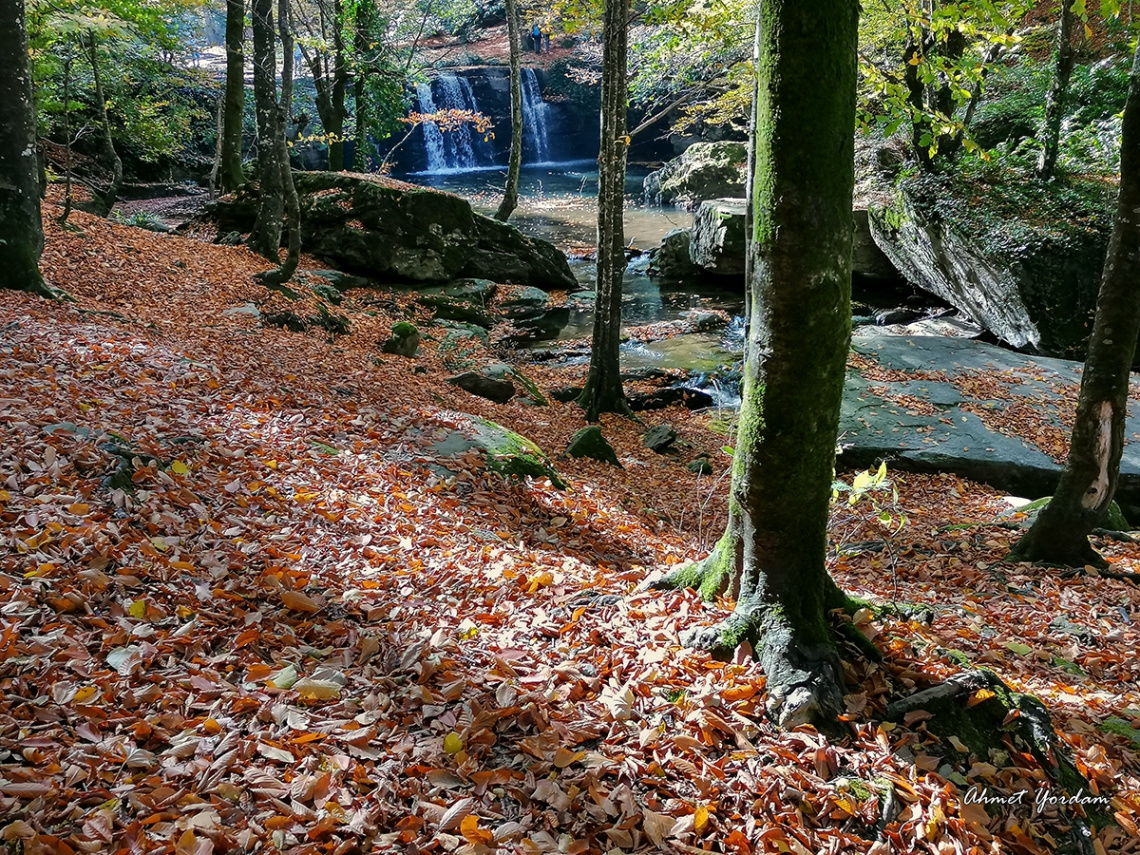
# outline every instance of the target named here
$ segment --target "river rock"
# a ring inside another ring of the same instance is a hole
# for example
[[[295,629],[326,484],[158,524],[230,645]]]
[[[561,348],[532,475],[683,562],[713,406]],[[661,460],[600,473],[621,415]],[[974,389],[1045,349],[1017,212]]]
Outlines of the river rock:
[[[645,197],[659,204],[672,203],[691,210],[704,201],[726,197],[744,196],[747,148],[745,143],[732,141],[700,142],[690,145],[682,154],[666,163],[662,168],[647,175],[643,183]]]
[[[683,280],[699,275],[701,271],[693,262],[690,256],[691,234],[689,228],[676,228],[667,233],[663,238],[660,247],[650,252],[650,260],[647,270],[650,275],[668,279]]]
[[[695,216],[691,231],[690,258],[693,263],[707,273],[735,276],[743,275],[745,267],[745,200],[725,198],[702,202]]]
[[[981,198],[963,198],[964,191],[943,177],[919,176],[902,181],[894,204],[870,208],[870,225],[874,240],[908,280],[955,306],[1012,347],[1053,356],[1083,359],[1095,305],[1111,227],[1111,205],[1106,201],[1104,215],[1061,222],[1058,215],[1027,210],[1021,220],[1006,217],[996,226],[978,218],[997,203]]]
[[[512,320],[533,318],[544,314],[552,305],[549,295],[540,289],[529,287],[523,287],[515,290],[510,294],[502,298],[498,305],[499,313],[504,317]]]
[[[434,310],[434,317],[443,320],[447,320],[476,325],[488,329],[496,324],[498,320],[496,316],[476,303],[464,299],[452,297],[441,294],[422,294],[415,300],[419,304]]]
[[[578,286],[564,255],[549,242],[526,236],[512,226],[473,212],[468,202],[452,194],[416,186],[377,175],[319,172],[298,172],[293,175],[302,206],[302,240],[305,250],[348,272],[379,279],[418,282],[445,282],[461,276],[490,278],[551,289],[572,289]],[[256,214],[257,189],[248,187],[210,204],[209,213],[221,231],[251,231]]]
[[[614,450],[602,433],[601,428],[596,426],[590,426],[577,431],[571,439],[566,449],[566,455],[576,458],[588,458],[613,465],[622,468]]]

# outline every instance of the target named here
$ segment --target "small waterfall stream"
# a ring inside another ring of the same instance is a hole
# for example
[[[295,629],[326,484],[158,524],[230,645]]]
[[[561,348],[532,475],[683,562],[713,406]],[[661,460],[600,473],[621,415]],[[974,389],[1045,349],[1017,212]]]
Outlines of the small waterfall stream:
[[[542,98],[537,76],[533,68],[527,67],[522,69],[521,82],[522,94],[524,157],[527,162],[547,162],[551,160],[548,133],[548,120],[549,106]]]
[[[438,172],[448,168],[444,139],[442,132],[434,122],[427,122],[422,125],[427,166],[427,172]],[[433,98],[430,83],[418,83],[416,87],[417,101],[417,110],[423,114],[432,114],[438,111]]]

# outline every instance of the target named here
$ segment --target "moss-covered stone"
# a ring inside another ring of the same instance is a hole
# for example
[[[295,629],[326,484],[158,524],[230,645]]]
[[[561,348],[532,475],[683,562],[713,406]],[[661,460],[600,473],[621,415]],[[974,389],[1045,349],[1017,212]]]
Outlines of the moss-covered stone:
[[[660,169],[647,175],[644,181],[645,196],[659,203],[673,203],[689,209],[708,199],[744,196],[747,150],[744,142],[730,141],[695,143]]]
[[[318,283],[310,286],[311,293],[335,306],[339,306],[343,301],[343,294],[336,288],[330,284]]]
[[[566,489],[567,485],[543,451],[533,441],[490,420],[455,412],[444,412],[440,416],[456,424],[458,430],[434,445],[432,450],[444,457],[456,457],[473,448],[483,452],[488,469],[504,476],[542,478],[549,479],[557,489]]]
[[[434,310],[436,318],[472,324],[487,328],[494,326],[497,321],[496,317],[481,306],[469,300],[447,296],[442,294],[429,294],[419,296],[416,300],[419,304]]]
[[[1026,515],[1022,517],[1018,516],[1016,521],[1020,527],[1027,528],[1033,524],[1041,510],[1050,502],[1052,496],[1046,496],[1033,501],[1016,509],[1013,513]],[[1102,527],[1112,531],[1124,532],[1133,530],[1133,526],[1129,523],[1119,505],[1114,500],[1110,504],[1105,518]]]
[[[613,465],[621,468],[621,464],[614,450],[602,433],[601,428],[597,426],[590,426],[577,431],[571,439],[566,449],[566,455],[576,458],[588,458]]]
[[[408,322],[398,322],[392,325],[390,338],[381,345],[381,352],[410,358],[415,356],[418,350],[421,338],[419,330],[412,324]]]

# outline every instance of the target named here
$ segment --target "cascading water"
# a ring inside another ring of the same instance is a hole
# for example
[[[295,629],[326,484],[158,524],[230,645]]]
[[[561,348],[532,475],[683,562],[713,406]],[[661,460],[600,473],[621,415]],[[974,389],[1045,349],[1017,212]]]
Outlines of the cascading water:
[[[550,148],[548,136],[548,118],[549,106],[542,98],[536,73],[533,68],[522,68],[521,82],[522,86],[523,128],[524,151],[528,162],[546,162],[550,160]]]
[[[444,162],[440,165],[432,164],[429,150],[429,171],[456,170],[468,170],[494,164],[492,148],[469,123],[463,123],[456,128],[441,134]],[[465,78],[452,75],[441,75],[436,82],[437,102],[442,109],[469,112],[480,112],[469,82]],[[425,125],[425,142],[430,145],[426,130]],[[441,132],[435,127],[436,134]]]
[[[422,126],[427,164],[427,172],[439,172],[447,169],[447,159],[443,134],[435,122],[426,122]],[[437,110],[432,94],[431,88],[428,83],[418,83],[416,87],[417,101],[417,108],[421,114],[434,114]]]

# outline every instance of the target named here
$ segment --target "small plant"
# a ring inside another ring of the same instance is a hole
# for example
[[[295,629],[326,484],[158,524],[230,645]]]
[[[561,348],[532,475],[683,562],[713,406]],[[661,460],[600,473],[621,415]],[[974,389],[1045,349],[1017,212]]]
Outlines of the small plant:
[[[112,214],[111,219],[118,224],[136,227],[156,232],[166,233],[172,230],[154,214],[143,211],[136,211],[128,215],[117,211]]]

